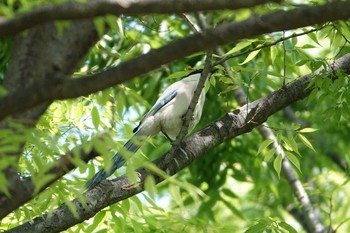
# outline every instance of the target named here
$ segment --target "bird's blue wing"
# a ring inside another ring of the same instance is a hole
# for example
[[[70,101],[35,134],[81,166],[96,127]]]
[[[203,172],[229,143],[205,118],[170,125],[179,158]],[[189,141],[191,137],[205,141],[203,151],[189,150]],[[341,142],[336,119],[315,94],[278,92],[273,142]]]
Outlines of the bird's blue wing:
[[[125,149],[131,152],[135,153],[140,147],[142,143],[142,141],[141,143],[142,138],[137,137],[139,132],[138,130],[140,126],[144,119],[155,114],[157,112],[168,103],[177,95],[177,92],[178,91],[174,90],[164,97],[158,100],[150,110],[144,117],[138,126],[133,130],[134,134],[134,135],[131,139],[127,141],[123,147]],[[118,153],[116,153],[112,159],[112,165],[111,169],[107,172],[104,168],[97,173],[89,180],[85,186],[89,190],[111,175],[126,162],[124,158],[119,151]],[[134,144],[134,140],[138,140],[138,143]]]
[[[138,126],[135,128],[133,130],[134,134],[138,130],[144,119],[145,119],[150,116],[154,115],[156,113],[164,106],[172,100],[177,94],[177,90],[173,90],[173,91],[164,97],[160,99],[157,100],[157,101],[149,111],[143,118],[140,122]]]

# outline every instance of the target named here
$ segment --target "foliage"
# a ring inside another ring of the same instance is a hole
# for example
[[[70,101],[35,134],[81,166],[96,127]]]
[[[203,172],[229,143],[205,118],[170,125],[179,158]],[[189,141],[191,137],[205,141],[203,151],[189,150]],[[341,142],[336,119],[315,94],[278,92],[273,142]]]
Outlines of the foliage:
[[[71,228],[66,232],[156,232],[243,232],[302,232],[302,227],[288,210],[299,205],[281,172],[281,156],[274,157],[275,149],[270,148],[272,141],[263,139],[256,130],[222,144],[175,176],[156,186],[151,178],[146,185],[146,192],[105,208],[91,219]],[[91,146],[88,141],[93,140],[103,158],[99,157],[87,164],[77,158],[74,162],[78,168],[53,184],[35,198],[2,220],[0,230],[6,230],[53,210],[63,203],[68,203],[72,198],[81,197],[81,190],[86,182],[99,168],[111,166],[110,159],[132,133],[133,128],[141,117],[155,101],[161,91],[174,80],[168,76],[188,69],[203,66],[203,52],[186,58],[126,83],[86,97],[54,102],[40,119],[34,129],[9,122],[10,128],[0,130],[1,169],[11,165],[19,168],[22,178],[31,176],[37,191],[50,177],[42,176],[59,157],[74,148]],[[313,84],[317,87],[308,99],[290,106],[302,123],[291,121],[286,112],[281,112],[270,118],[267,122],[276,135],[295,171],[320,211],[324,223],[335,228],[340,225],[339,232],[348,232],[350,224],[342,224],[349,216],[350,196],[349,171],[344,171],[331,161],[329,154],[336,153],[349,165],[350,157],[348,148],[349,130],[349,105],[350,97],[348,76],[343,75],[335,81],[316,76]],[[337,57],[350,51],[349,41],[350,31],[349,22],[341,21],[290,31],[273,33],[231,43],[223,47],[226,56],[233,56],[228,62],[234,74],[230,76],[224,71],[220,71],[211,82],[202,119],[197,129],[203,128],[207,124],[239,106],[231,91],[243,87],[251,101],[262,97],[303,75],[325,66]],[[91,50],[74,74],[76,78],[103,70],[192,33],[191,28],[180,15],[157,15],[153,16],[109,16],[95,19],[95,24],[102,38]],[[128,168],[119,170],[115,176],[131,171],[142,164],[163,154],[171,147],[163,136],[157,136],[144,145],[136,157],[127,163]],[[205,17],[211,24],[242,19],[257,13],[274,11],[278,6],[268,4],[257,8],[256,12],[245,10],[206,13]],[[15,2],[19,11],[28,11],[34,7],[51,1],[22,1],[9,1],[0,8],[2,15],[13,15]],[[6,52],[0,55],[0,79],[1,85],[11,50],[11,41],[1,41],[0,50]],[[22,157],[18,164],[7,155],[15,152],[25,143]],[[6,192],[6,180],[0,172],[0,189]],[[104,133],[108,136],[103,144],[93,138]]]

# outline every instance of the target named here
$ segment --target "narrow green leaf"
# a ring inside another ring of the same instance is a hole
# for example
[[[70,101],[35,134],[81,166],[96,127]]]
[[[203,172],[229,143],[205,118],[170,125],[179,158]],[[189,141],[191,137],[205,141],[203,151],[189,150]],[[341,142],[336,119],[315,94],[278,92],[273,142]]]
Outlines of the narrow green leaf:
[[[190,70],[186,71],[183,71],[175,72],[168,76],[168,79],[181,78],[186,76],[192,72],[193,71],[189,71]]]
[[[96,229],[98,225],[102,222],[106,214],[106,211],[101,211],[96,215],[95,215],[93,219],[93,223],[92,225],[96,226],[92,228],[92,230]]]
[[[144,187],[145,185],[145,189],[148,193],[151,198],[154,199],[157,192],[155,181],[153,176],[149,175],[151,176],[147,176],[145,180]]]
[[[288,159],[299,171],[300,172],[301,172],[299,159],[292,153],[287,151],[285,151],[285,154]]]
[[[318,131],[318,129],[312,128],[304,128],[300,130],[298,130],[298,133],[309,133],[313,132]]]
[[[229,189],[225,188],[223,190],[222,188],[222,193],[223,193],[228,196],[232,198],[238,198],[238,196],[233,192]]]
[[[97,32],[100,38],[101,37],[102,37],[105,31],[105,22],[103,18],[101,17],[97,18],[94,21],[95,27]]]
[[[290,141],[287,137],[283,136],[282,135],[281,139],[284,143],[284,145],[283,145],[285,149],[289,151],[293,151],[293,148]]]
[[[92,122],[95,128],[97,129],[99,127],[100,121],[100,117],[98,109],[94,106],[91,112]]]
[[[276,151],[276,148],[275,147],[271,149],[265,154],[264,159],[266,162],[270,161],[270,160],[274,155]]]
[[[309,140],[304,136],[301,134],[297,134],[300,139],[304,145],[308,147],[315,152],[316,152]]]
[[[280,155],[278,155],[275,159],[273,164],[274,168],[277,173],[279,178],[280,178],[280,175],[282,163],[282,156]]]
[[[297,232],[292,226],[285,222],[280,222],[279,225],[280,227],[286,230],[288,231],[286,232],[293,233],[297,233]]]
[[[230,204],[232,203],[223,199],[221,201],[225,204],[227,208],[229,208],[232,212],[233,213],[235,214],[242,219],[244,219],[244,217],[241,211],[236,208],[233,204]]]
[[[311,39],[317,44],[321,46],[318,41],[316,34],[317,33],[308,33],[307,36]]]
[[[258,155],[266,148],[272,143],[273,143],[273,140],[272,139],[268,139],[264,141],[260,144],[257,154]]]
[[[239,64],[241,65],[245,64],[252,60],[260,51],[260,49],[258,50],[256,50],[250,53],[245,60],[241,63]]]
[[[252,43],[256,41],[257,40],[245,40],[239,43],[232,49],[225,54],[225,56],[232,54],[241,50],[246,47],[250,46]]]
[[[2,173],[4,172],[0,172],[0,189],[7,197],[11,197],[11,195],[8,189],[6,176]]]
[[[183,203],[179,188],[178,187],[174,185],[170,185],[168,189],[174,201],[181,206],[184,205],[181,203]]]
[[[297,153],[298,154],[299,154],[298,147],[298,146],[294,138],[290,133],[288,136],[288,137],[290,144],[291,148],[292,146],[293,151]]]
[[[277,48],[275,46],[271,46],[270,49],[270,53],[271,63],[274,63],[277,56],[278,52]]]
[[[34,183],[35,185],[34,194],[37,194],[40,189],[44,186],[48,184],[48,183],[52,181],[51,180],[55,178],[55,175],[51,174],[46,174],[46,175],[35,178]]]
[[[254,225],[249,227],[245,232],[246,233],[260,233],[264,232],[264,231],[266,228],[267,227],[266,224],[260,223],[258,223]]]
[[[77,211],[76,206],[73,204],[74,203],[68,200],[66,200],[65,203],[69,210],[70,210],[74,217],[78,218],[79,216],[78,212]]]

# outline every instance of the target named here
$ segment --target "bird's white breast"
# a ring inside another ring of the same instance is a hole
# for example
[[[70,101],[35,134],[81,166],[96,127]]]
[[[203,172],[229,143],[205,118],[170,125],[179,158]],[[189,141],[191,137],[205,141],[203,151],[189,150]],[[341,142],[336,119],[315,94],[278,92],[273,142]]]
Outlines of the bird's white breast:
[[[200,74],[195,74],[177,82],[168,87],[162,94],[159,98],[160,100],[175,90],[177,93],[175,97],[165,105],[157,112],[152,116],[147,117],[142,124],[142,133],[146,135],[153,136],[161,131],[165,133],[172,138],[175,138],[179,133],[181,129],[183,122],[183,117],[188,109],[199,80]],[[191,131],[200,119],[205,98],[205,92],[203,89],[202,92],[194,111],[192,121],[190,122],[189,131]]]

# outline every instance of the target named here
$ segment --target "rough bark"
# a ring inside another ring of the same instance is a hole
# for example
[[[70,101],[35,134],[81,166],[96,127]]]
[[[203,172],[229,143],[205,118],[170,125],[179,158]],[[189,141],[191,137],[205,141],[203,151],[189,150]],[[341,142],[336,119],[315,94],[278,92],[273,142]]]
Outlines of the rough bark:
[[[124,14],[124,15],[147,14],[168,14],[201,11],[207,11],[225,9],[234,9],[250,7],[268,2],[281,2],[281,0],[241,0],[237,1],[219,0],[150,0],[146,1],[142,0],[138,1],[118,0],[95,0],[87,3],[70,2],[37,8],[30,12],[18,15],[13,18],[8,19],[4,18],[0,18],[0,38],[13,35],[19,32],[37,25],[56,20],[60,20],[83,19],[96,17],[111,14],[118,16]]]
[[[93,23],[90,21],[76,21],[69,26],[62,35],[58,35],[54,24],[48,24],[40,26],[36,28],[24,35],[17,36],[14,40],[14,46],[4,80],[4,85],[10,93],[8,94],[19,92],[29,86],[37,82],[49,82],[54,79],[63,79],[70,76],[73,71],[80,63],[90,48],[98,39]],[[8,187],[11,197],[6,196],[3,192],[0,191],[0,218],[4,217],[7,213],[12,211],[22,204],[31,199],[35,187],[29,179],[22,180],[18,173],[14,167],[9,167],[4,172],[8,181]],[[49,99],[37,105],[22,112],[17,113],[12,117],[14,121],[33,127],[51,102]],[[41,92],[38,90],[33,90],[27,98],[35,97]],[[19,158],[22,152],[23,147],[19,147],[17,153],[7,156],[15,156]],[[6,121],[1,123],[2,128],[7,127]]]
[[[167,159],[168,153],[153,162],[160,168],[168,173],[167,174],[172,175],[184,168],[200,157],[205,156],[205,152],[225,141],[248,132],[265,122],[269,116],[297,101],[301,100],[309,95],[313,88],[307,88],[311,79],[321,71],[304,76],[265,97],[257,100],[234,111],[229,113],[183,141],[180,148],[175,151],[175,156],[170,160]],[[75,219],[67,206],[63,205],[58,208],[49,216],[39,217],[33,220],[33,222],[28,222],[6,232],[59,232],[92,217],[102,209],[116,202],[120,201],[143,191],[143,182],[150,173],[144,169],[137,170],[140,185],[134,188],[126,190],[122,188],[131,185],[126,176],[122,176],[110,181],[106,180],[102,182],[93,189],[84,194],[87,207],[76,199],[72,201],[77,211],[79,217]],[[342,70],[350,75],[350,53],[339,59],[330,67],[328,71],[323,73],[325,78],[331,76],[334,78],[335,71]],[[155,176],[155,182],[161,182],[163,178]]]
[[[0,112],[0,120],[4,119],[5,117],[38,105],[46,101],[50,101],[61,99],[73,98],[90,94],[129,80],[136,76],[144,74],[158,67],[197,52],[210,49],[239,39],[260,35],[266,33],[292,29],[315,24],[342,19],[346,19],[350,17],[350,0],[348,1],[336,1],[319,6],[311,7],[307,6],[292,10],[286,11],[278,11],[258,17],[253,17],[244,21],[235,23],[223,24],[214,29],[208,29],[204,31],[173,42],[159,49],[152,50],[148,53],[122,63],[115,67],[93,75],[76,79],[53,79],[37,82],[19,91],[14,92],[4,97],[0,98],[0,107],[3,111]],[[37,95],[30,95],[36,91]]]

